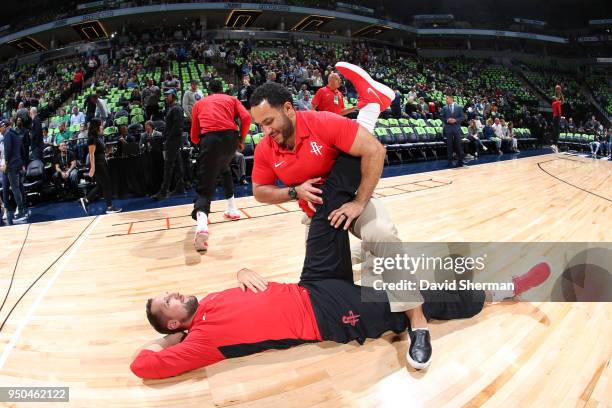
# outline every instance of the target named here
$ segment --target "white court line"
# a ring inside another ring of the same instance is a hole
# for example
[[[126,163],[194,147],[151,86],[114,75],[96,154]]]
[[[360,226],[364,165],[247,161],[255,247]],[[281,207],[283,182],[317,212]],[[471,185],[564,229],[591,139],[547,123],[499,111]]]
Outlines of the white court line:
[[[59,265],[58,265],[54,274],[48,282],[30,308],[25,318],[22,319],[17,329],[12,336],[3,353],[0,359],[0,370],[2,369],[12,350],[15,346],[23,330],[30,320],[34,312],[57,278],[64,269],[66,265],[90,234],[95,228],[102,217],[98,217],[89,228],[88,230],[71,249],[68,254],[64,257]]]

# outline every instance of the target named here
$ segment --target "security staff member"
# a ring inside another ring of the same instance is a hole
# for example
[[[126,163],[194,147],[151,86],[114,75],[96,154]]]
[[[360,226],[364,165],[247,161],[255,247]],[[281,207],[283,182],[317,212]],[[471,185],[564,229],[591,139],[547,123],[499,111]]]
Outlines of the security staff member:
[[[313,108],[319,111],[326,111],[335,113],[344,116],[356,110],[356,107],[350,108],[345,108],[344,105],[343,95],[339,88],[341,84],[340,76],[336,73],[331,73],[328,77],[328,82],[327,86],[318,89],[312,101]]]
[[[464,119],[463,107],[455,103],[453,95],[446,95],[446,101],[447,105],[442,109],[442,119],[444,123],[443,131],[447,139],[447,154],[448,164],[451,168],[453,165],[453,151],[457,154],[458,161],[456,166],[460,167],[467,164],[464,160],[464,155],[462,143],[461,124]]]
[[[224,94],[222,84],[219,79],[214,79],[209,82],[209,95],[195,103],[192,112],[191,139],[193,143],[199,145],[199,153],[197,161],[196,180],[196,190],[198,197],[194,204],[192,218],[197,221],[197,226],[194,241],[194,248],[199,251],[206,251],[208,247],[208,215],[210,211],[210,204],[216,187],[218,175],[221,175],[228,206],[224,216],[232,221],[241,217],[234,201],[233,181],[230,169],[230,163],[234,157],[236,151],[244,148],[243,143],[249,130],[251,122],[251,116],[237,98]],[[237,130],[236,119],[240,119],[240,134]]]
[[[167,111],[165,118],[166,125],[164,132],[165,148],[166,154],[165,156],[163,181],[159,192],[152,197],[158,201],[167,198],[171,195],[168,191],[174,177],[176,181],[175,185],[174,194],[184,194],[185,192],[183,177],[183,164],[180,152],[182,141],[182,132],[184,116],[184,112],[182,107],[176,103],[177,97],[177,92],[175,88],[170,88],[164,92]]]

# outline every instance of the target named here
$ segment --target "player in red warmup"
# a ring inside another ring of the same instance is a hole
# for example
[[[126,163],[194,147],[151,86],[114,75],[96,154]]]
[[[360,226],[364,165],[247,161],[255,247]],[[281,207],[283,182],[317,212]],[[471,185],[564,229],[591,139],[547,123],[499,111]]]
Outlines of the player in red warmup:
[[[558,153],[558,149],[557,144],[560,131],[560,119],[562,115],[562,105],[565,101],[562,90],[560,85],[556,85],[555,89],[556,95],[552,99],[552,104],[553,130],[551,143],[551,147],[554,153]]]

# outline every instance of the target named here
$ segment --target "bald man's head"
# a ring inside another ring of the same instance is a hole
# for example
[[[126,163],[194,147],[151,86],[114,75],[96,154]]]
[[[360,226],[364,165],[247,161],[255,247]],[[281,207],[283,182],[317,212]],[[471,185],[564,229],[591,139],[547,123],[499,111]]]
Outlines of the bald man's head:
[[[330,73],[328,77],[328,85],[330,89],[335,90],[339,88],[341,84],[341,80],[339,75],[336,73]]]

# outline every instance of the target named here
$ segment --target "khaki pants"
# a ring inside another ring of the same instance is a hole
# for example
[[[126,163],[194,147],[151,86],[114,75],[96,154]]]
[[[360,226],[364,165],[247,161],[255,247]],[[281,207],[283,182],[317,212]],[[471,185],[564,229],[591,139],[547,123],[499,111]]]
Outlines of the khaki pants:
[[[389,245],[389,243],[400,243],[401,241],[397,235],[397,230],[383,204],[379,199],[372,197],[369,201],[361,215],[351,226],[350,231],[354,236],[362,240],[362,245],[352,248],[352,263],[362,263],[362,282],[365,275],[373,276],[373,257],[391,258],[395,257],[398,245]],[[423,299],[419,291],[396,293],[390,290],[386,292],[393,312],[403,312],[418,307],[423,304]],[[308,236],[310,219],[304,214],[302,222],[306,227],[306,239]],[[416,275],[401,276],[405,279],[414,280],[418,284]]]

